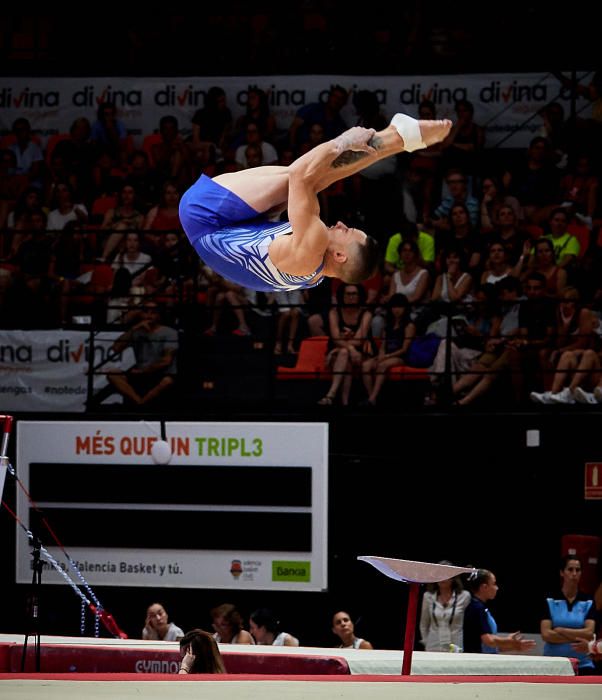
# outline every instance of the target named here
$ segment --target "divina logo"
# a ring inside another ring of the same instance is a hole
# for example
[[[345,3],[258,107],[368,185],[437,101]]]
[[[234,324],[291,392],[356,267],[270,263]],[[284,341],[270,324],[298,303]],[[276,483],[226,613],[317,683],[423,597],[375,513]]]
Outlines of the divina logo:
[[[542,84],[521,84],[515,80],[511,84],[503,86],[499,81],[493,81],[488,85],[481,89],[479,95],[480,100],[485,103],[514,102],[524,101],[531,102],[548,102],[547,92],[547,86]]]
[[[113,89],[111,85],[107,85],[97,95],[93,85],[86,85],[81,89],[73,93],[71,97],[71,101],[74,106],[82,107],[86,106],[93,107],[108,102],[114,103],[118,108],[123,107],[137,107],[142,105],[142,90],[121,90]]]
[[[54,344],[49,346],[46,353],[47,361],[55,363],[76,363],[84,361],[89,363],[90,357],[90,351],[88,341],[84,343],[79,343],[76,347],[72,347],[69,340],[63,339]],[[121,354],[114,351],[110,346],[106,348],[99,345],[95,345],[94,350],[94,364],[102,363],[106,361],[116,362],[121,358]]]
[[[456,100],[467,100],[467,91],[465,87],[443,87],[436,83],[430,86],[428,90],[423,90],[421,83],[412,83],[411,86],[400,91],[399,98],[400,103],[405,105],[414,104],[419,104],[426,99],[436,104],[455,104]]]
[[[13,93],[12,87],[5,87],[0,90],[0,108],[14,108],[18,109],[35,108],[54,108],[60,106],[60,96],[58,91],[33,91],[26,87],[22,89],[19,93]]]

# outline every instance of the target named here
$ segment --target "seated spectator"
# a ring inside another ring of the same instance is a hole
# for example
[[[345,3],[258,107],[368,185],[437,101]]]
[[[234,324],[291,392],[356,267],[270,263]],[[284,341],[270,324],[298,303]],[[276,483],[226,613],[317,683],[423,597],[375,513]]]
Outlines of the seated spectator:
[[[365,307],[365,290],[362,286],[344,283],[339,286],[336,293],[337,305],[329,311],[329,327],[330,333],[329,350],[326,360],[328,365],[332,368],[333,378],[327,393],[318,403],[324,406],[332,406],[340,389],[342,406],[348,405],[351,389],[354,367],[359,368],[366,355],[373,353],[369,337],[372,315]]]
[[[543,385],[540,360],[542,350],[546,349],[551,345],[555,328],[554,309],[545,294],[545,278],[541,273],[531,272],[525,281],[524,288],[527,299],[521,305],[519,313],[519,326],[517,336],[507,343],[508,358],[510,363],[511,377],[515,400],[519,404],[525,400],[528,386],[536,383]]]
[[[235,160],[244,168],[255,167],[248,162],[247,146],[253,146],[257,148],[261,151],[261,164],[266,165],[275,165],[278,161],[278,154],[274,146],[265,140],[258,123],[248,122],[246,129],[246,137],[245,142],[236,149],[235,156]]]
[[[145,405],[156,399],[173,385],[176,372],[176,354],[178,346],[178,334],[174,329],[160,324],[160,312],[155,302],[147,301],[143,311],[143,320],[120,336],[112,346],[113,351],[120,352],[129,346],[133,346],[137,364],[126,373],[112,372],[108,374],[108,379],[118,392],[135,405]]]
[[[460,248],[468,262],[468,270],[476,280],[475,274],[481,263],[482,250],[483,244],[482,237],[476,233],[470,219],[470,214],[465,204],[456,203],[451,208],[448,218],[448,229],[439,233],[436,238],[437,259],[436,264],[437,269],[441,269],[442,252],[452,248]]]
[[[188,176],[187,159],[188,151],[179,131],[177,117],[170,115],[166,115],[160,118],[159,127],[160,141],[151,145],[151,161],[157,174],[162,181],[169,180],[180,185],[185,186]]]
[[[514,277],[506,277],[496,285],[501,308],[502,317],[499,326],[494,327],[485,342],[485,351],[474,360],[459,379],[452,384],[453,396],[459,396],[466,391],[468,393],[457,400],[458,405],[468,405],[491,389],[493,384],[510,365],[509,355],[506,351],[507,344],[518,334],[520,305],[522,288],[520,282]]]
[[[17,162],[15,153],[7,148],[0,150],[0,230],[5,229],[8,225],[7,223],[9,214],[14,208],[19,197],[27,186],[27,177],[16,175],[16,168]],[[0,247],[0,256],[4,256],[8,246],[6,239],[3,237]]]
[[[248,292],[252,291],[226,280],[206,266],[202,268],[209,283],[207,294],[207,303],[208,309],[212,310],[212,325],[203,333],[208,336],[214,336],[218,330],[218,325],[223,312],[224,306],[229,305],[238,323],[237,327],[231,332],[235,335],[242,336],[250,336],[251,332],[245,316],[245,309],[248,305]]]
[[[225,154],[233,123],[231,112],[227,105],[226,93],[220,86],[213,86],[207,92],[204,98],[204,107],[196,111],[192,118],[192,147],[196,149],[201,142],[210,142],[219,150],[221,155]]]
[[[253,612],[250,617],[250,631],[254,638],[257,644],[264,645],[287,646],[299,646],[299,640],[290,634],[280,630],[280,622],[272,611],[264,607]]]
[[[587,222],[591,229],[591,223],[597,207],[599,188],[599,179],[593,172],[591,157],[586,154],[582,154],[577,157],[574,165],[562,179],[560,187],[560,199],[563,205],[570,205],[571,213],[575,214],[579,220]]]
[[[48,230],[62,230],[68,222],[77,222],[84,225],[88,220],[88,212],[84,204],[74,202],[74,188],[67,182],[58,182],[55,187],[51,203],[51,210],[48,215],[47,226]]]
[[[487,258],[485,261],[485,268],[481,276],[481,285],[488,284],[495,284],[509,275],[513,274],[513,268],[508,262],[506,255],[506,250],[502,244],[498,242],[492,241],[489,245]]]
[[[282,355],[284,351],[288,354],[296,354],[295,345],[294,345],[298,330],[299,320],[301,316],[302,310],[301,306],[305,300],[301,290],[293,290],[286,292],[277,292],[273,293],[273,298],[276,305],[276,317],[277,321],[276,334],[276,339],[274,347],[274,355]]]
[[[132,284],[135,286],[141,286],[143,281],[144,273],[152,263],[151,256],[141,251],[140,234],[134,231],[131,231],[125,234],[125,239],[123,249],[116,257],[112,265],[113,270],[117,270],[123,268],[127,269],[132,278]]]
[[[462,249],[453,248],[447,251],[445,258],[445,263],[442,274],[437,276],[431,300],[452,303],[461,303],[467,300],[473,284],[473,280],[470,274],[466,270],[467,265]]]
[[[559,267],[556,263],[556,256],[552,242],[547,236],[536,240],[533,246],[533,252],[527,272],[522,275],[525,280],[531,272],[536,272],[541,274],[545,277],[546,283],[545,292],[548,297],[553,298],[559,298],[566,286],[567,280],[567,274],[565,270]]]
[[[168,615],[161,603],[153,603],[148,607],[146,616],[145,625],[142,632],[142,639],[149,640],[176,641],[184,637],[184,631],[173,623],[169,622]]]
[[[8,146],[8,149],[13,152],[16,158],[16,174],[26,176],[30,184],[41,190],[43,186],[44,158],[41,147],[32,137],[31,127],[28,120],[22,117],[15,120],[12,127],[12,131],[15,137],[15,142]]]
[[[551,213],[548,222],[549,232],[543,236],[553,243],[557,266],[566,269],[573,266],[580,252],[580,245],[576,237],[569,233],[567,229],[569,222],[568,214],[564,208],[556,208]]]
[[[431,213],[434,208],[435,187],[439,177],[441,163],[442,143],[437,143],[426,148],[414,151],[410,156],[410,163],[404,179],[404,210],[408,218],[412,221],[420,222],[429,227],[431,223]],[[418,120],[436,120],[436,106],[431,100],[423,100],[418,107]]]
[[[392,367],[406,364],[406,357],[416,333],[416,328],[411,320],[409,300],[402,294],[395,293],[387,300],[387,315],[386,324],[380,340],[380,347],[377,355],[364,361],[362,365],[362,377],[368,396],[365,405],[374,406],[386,379],[387,373]]]
[[[180,649],[181,661],[179,674],[187,674],[226,673],[222,657],[216,642],[209,633],[200,629],[195,629],[186,633],[180,640]]]
[[[348,613],[343,611],[339,611],[333,615],[332,622],[332,632],[339,637],[341,643],[338,646],[338,648],[347,649],[373,649],[372,644],[366,640],[355,636],[354,629],[354,625]]]
[[[30,225],[32,215],[41,213],[44,214],[44,222],[46,225],[46,214],[42,207],[42,199],[40,190],[35,187],[28,187],[22,190],[12,209],[8,214],[6,224],[8,229],[12,229],[13,233],[8,246],[8,255],[14,255],[24,237],[23,231]]]
[[[235,145],[240,145],[243,141],[246,135],[246,129],[249,124],[254,122],[259,128],[260,132],[265,140],[271,143],[275,141],[277,135],[276,128],[276,121],[269,108],[268,95],[258,87],[254,86],[249,88],[247,95],[247,102],[245,114],[238,118],[236,122],[236,130]]]
[[[60,157],[66,170],[74,176],[77,183],[77,193],[80,199],[87,201],[91,201],[93,192],[92,173],[95,157],[95,148],[91,141],[91,126],[89,120],[83,116],[74,120],[70,128],[69,138],[58,141],[51,155]]]
[[[510,187],[511,194],[517,197],[522,206],[526,223],[539,225],[548,218],[552,209],[557,206],[559,195],[559,172],[552,162],[550,145],[546,138],[536,137],[530,143],[526,159],[519,167],[513,169]]]
[[[471,176],[477,175],[480,155],[485,143],[485,133],[483,128],[474,122],[474,106],[469,100],[461,99],[455,102],[455,110],[457,117],[454,121],[451,131],[442,143],[443,160],[445,168],[455,168]]]
[[[412,306],[416,306],[427,301],[429,296],[429,273],[423,266],[419,249],[416,243],[412,241],[403,241],[399,247],[399,255],[404,266],[392,274],[387,293],[387,299],[394,294],[403,294]]]
[[[407,221],[403,226],[401,232],[393,234],[389,239],[386,248],[384,268],[386,273],[392,275],[397,269],[402,269],[404,264],[401,258],[400,251],[400,246],[402,242],[411,241],[415,241],[418,247],[422,262],[428,267],[433,265],[435,258],[435,242],[432,235],[418,228],[417,225]]]
[[[137,207],[136,194],[135,189],[128,183],[124,183],[119,193],[117,206],[106,211],[101,229],[112,231],[106,240],[103,248],[102,259],[104,261],[109,260],[117,247],[122,240],[126,231],[137,231],[142,229],[144,217]]]
[[[466,209],[468,213],[471,226],[475,228],[478,227],[480,206],[478,200],[468,193],[466,176],[463,171],[456,169],[452,169],[447,172],[445,181],[449,190],[449,195],[443,199],[434,211],[432,223],[438,231],[449,231],[451,227],[449,217],[455,205],[463,205]]]
[[[102,151],[110,155],[113,165],[124,165],[127,154],[127,131],[124,124],[117,117],[117,109],[114,103],[106,101],[101,103],[97,110],[97,120],[92,124],[90,137],[93,144],[95,144],[99,152]]]
[[[600,355],[593,350],[569,350],[561,354],[554,375],[550,391],[529,393],[532,402],[545,404],[573,404],[577,403],[590,404],[602,403],[602,381]],[[591,388],[592,392],[588,391],[584,387]]]
[[[487,236],[487,243],[496,242],[500,243],[505,247],[507,259],[510,265],[515,266],[520,262],[522,272],[529,257],[532,246],[526,234],[521,231],[516,224],[518,220],[515,212],[513,208],[505,204],[499,207],[493,220],[494,227]]]
[[[522,209],[520,204],[516,197],[504,194],[501,183],[495,177],[484,177],[482,183],[483,198],[481,205],[481,216],[480,227],[482,233],[490,233],[495,228],[495,223],[499,221],[499,212],[502,207],[509,207],[514,214],[514,223],[522,221]]]
[[[130,274],[126,268],[119,268],[114,274],[112,286],[107,301],[107,310],[106,323],[109,325],[127,325],[140,316],[141,310],[136,308],[141,296],[131,294],[132,283],[132,279]]]
[[[243,629],[243,619],[239,612],[233,604],[223,604],[212,609],[210,613],[212,620],[212,625],[214,632],[213,637],[217,643],[237,644],[255,644],[255,641],[249,632]]]
[[[326,140],[333,139],[348,128],[340,113],[348,99],[348,93],[346,89],[339,85],[332,86],[326,101],[307,104],[298,110],[289,128],[289,142],[295,150],[308,140],[309,129],[312,125],[317,123],[322,125]]]
[[[150,209],[144,220],[143,230],[169,231],[176,231],[181,230],[181,225],[179,217],[179,208],[180,194],[178,189],[174,183],[170,181],[166,181],[162,186],[159,204]]]

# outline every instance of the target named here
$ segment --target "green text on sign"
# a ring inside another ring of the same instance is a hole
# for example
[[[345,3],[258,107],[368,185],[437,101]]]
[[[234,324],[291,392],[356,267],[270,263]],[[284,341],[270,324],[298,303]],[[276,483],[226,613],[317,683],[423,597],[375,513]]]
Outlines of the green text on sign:
[[[303,582],[310,582],[311,578],[311,562],[307,561],[272,561],[272,581]]]

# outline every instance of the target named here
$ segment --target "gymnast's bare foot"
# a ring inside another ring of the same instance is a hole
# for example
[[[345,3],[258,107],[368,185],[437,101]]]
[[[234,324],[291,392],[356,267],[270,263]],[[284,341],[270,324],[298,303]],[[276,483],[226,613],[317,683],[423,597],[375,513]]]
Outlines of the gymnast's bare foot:
[[[422,141],[428,146],[442,141],[446,138],[450,131],[453,123],[447,119],[442,120],[421,120],[418,122],[420,130]]]
[[[397,131],[403,142],[404,150],[410,152],[425,148],[446,138],[452,126],[451,120],[423,120],[419,121],[407,115],[399,113],[392,118],[391,124]]]

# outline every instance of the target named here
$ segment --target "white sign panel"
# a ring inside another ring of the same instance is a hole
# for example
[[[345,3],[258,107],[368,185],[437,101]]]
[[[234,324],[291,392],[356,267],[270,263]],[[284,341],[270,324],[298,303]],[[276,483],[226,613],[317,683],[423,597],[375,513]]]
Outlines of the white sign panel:
[[[155,464],[151,452],[160,435],[160,424],[143,422],[20,422],[17,428],[17,465],[19,477],[90,585],[321,591],[327,588],[327,485],[328,425],[319,423],[166,423],[166,436],[172,453],[168,463]],[[32,581],[30,548],[22,530],[17,529],[17,583]],[[27,527],[39,528],[25,493],[18,492],[17,513]],[[76,582],[77,578],[57,547],[50,547],[49,533],[42,528],[37,530],[43,542]],[[64,584],[64,579],[49,567],[45,567],[44,582]]]
[[[235,119],[245,111],[249,87],[258,86],[269,94],[270,107],[280,129],[287,130],[297,110],[305,104],[325,100],[332,85],[339,84],[351,91],[367,90],[376,91],[383,112],[389,117],[400,111],[416,117],[419,103],[426,98],[435,103],[440,118],[455,116],[454,103],[465,98],[474,104],[476,122],[486,128],[487,145],[494,146],[503,140],[502,147],[525,147],[542,126],[542,119],[536,115],[543,106],[556,99],[563,104],[568,115],[571,97],[550,73],[521,73],[424,76],[329,76],[309,75],[281,76],[141,78],[137,77],[53,78],[13,77],[0,79],[0,132],[8,133],[16,117],[26,117],[43,138],[55,133],[67,133],[74,119],[83,115],[94,122],[98,105],[104,101],[112,101],[117,105],[119,116],[138,145],[142,144],[142,137],[157,130],[160,118],[166,115],[176,116],[184,133],[190,133],[192,116],[203,106],[206,93],[213,86],[220,86],[226,91],[228,104]],[[580,97],[577,110],[585,117],[592,115],[588,102]],[[350,127],[356,122],[351,100],[344,115]]]
[[[0,330],[0,393],[3,409],[10,412],[45,411],[76,412],[85,410],[88,391],[88,375],[90,356],[90,334],[82,331],[52,330],[26,331],[14,330]],[[110,367],[125,370],[136,362],[130,347],[122,353],[116,353],[111,349],[114,341],[121,335],[117,332],[95,333],[93,366],[103,365],[102,369],[105,373]],[[104,373],[96,373],[94,379],[94,392],[100,389],[108,382]]]

